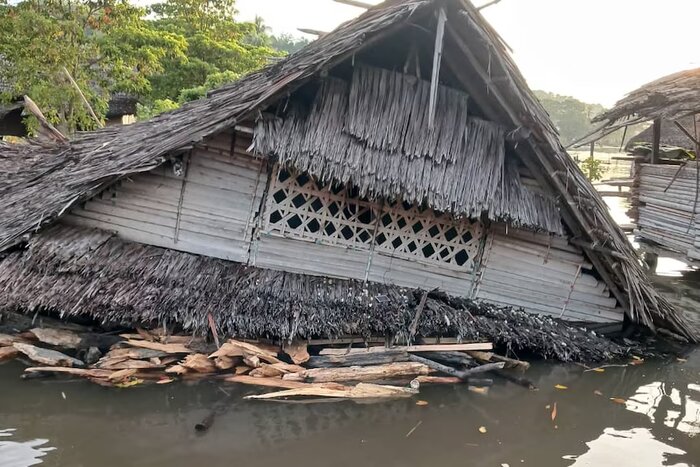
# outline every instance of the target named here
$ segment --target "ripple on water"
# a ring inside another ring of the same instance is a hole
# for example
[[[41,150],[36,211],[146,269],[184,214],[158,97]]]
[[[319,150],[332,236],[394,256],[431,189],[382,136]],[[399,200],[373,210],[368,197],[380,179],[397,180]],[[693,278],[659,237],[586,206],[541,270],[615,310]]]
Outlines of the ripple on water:
[[[47,453],[57,448],[47,446],[43,447],[50,440],[44,439],[34,439],[27,441],[18,441],[0,440],[0,465],[3,467],[27,467],[43,463],[42,459]],[[5,438],[13,436],[15,429],[11,428],[7,429],[0,429],[0,437]]]

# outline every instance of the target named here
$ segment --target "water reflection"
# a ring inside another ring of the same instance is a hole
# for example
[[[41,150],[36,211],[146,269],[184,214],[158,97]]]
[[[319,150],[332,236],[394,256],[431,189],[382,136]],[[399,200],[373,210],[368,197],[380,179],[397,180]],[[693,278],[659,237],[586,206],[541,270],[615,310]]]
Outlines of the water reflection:
[[[56,448],[50,447],[41,447],[48,443],[48,439],[35,439],[23,442],[18,441],[0,440],[0,466],[5,467],[27,467],[43,463],[42,457]],[[0,437],[11,437],[16,430],[14,429],[0,429]]]
[[[677,389],[672,383],[660,382],[654,382],[639,387],[636,392],[626,403],[627,410],[647,415],[651,422],[656,424],[662,423],[668,427],[676,429],[693,437],[700,434],[700,385],[691,383],[687,385],[680,385]],[[693,398],[693,391],[695,396],[697,400]]]
[[[564,456],[564,459],[575,459],[572,467],[595,466],[624,466],[647,467],[670,466],[687,467],[691,464],[674,460],[674,456],[685,455],[684,451],[668,445],[655,439],[650,429],[638,428],[627,430],[616,430],[612,428],[606,428],[601,436],[586,444],[590,450],[581,456]]]

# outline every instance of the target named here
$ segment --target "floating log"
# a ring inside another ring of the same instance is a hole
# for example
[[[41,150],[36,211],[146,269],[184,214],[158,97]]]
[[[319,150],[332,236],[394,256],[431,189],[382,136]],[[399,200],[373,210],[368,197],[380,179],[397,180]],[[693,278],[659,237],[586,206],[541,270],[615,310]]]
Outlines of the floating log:
[[[257,386],[290,389],[302,388],[311,386],[311,384],[298,381],[286,380],[278,377],[270,378],[266,378],[243,375],[235,375],[223,378],[223,381]],[[327,388],[334,389],[343,389],[346,387],[337,383],[329,382],[331,383],[317,383]]]
[[[16,342],[13,345],[17,350],[35,362],[52,366],[77,367],[81,367],[85,366],[84,362],[75,358],[69,356],[57,351],[47,349],[43,349],[32,345]]]
[[[375,347],[361,348],[339,349],[330,348],[326,349],[322,349],[319,353],[321,355],[341,355],[353,353],[359,353],[386,352],[392,350],[397,350],[411,353],[430,352],[446,352],[459,351],[478,350],[482,351],[486,350],[490,350],[494,347],[492,343],[463,343],[461,344],[430,344],[405,346],[383,347],[379,346]]]
[[[265,394],[245,396],[245,399],[270,399],[284,397],[304,396],[325,397],[351,399],[370,399],[410,397],[418,393],[418,391],[410,388],[380,385],[365,383],[360,383],[353,387],[344,389],[330,389],[321,385],[313,385],[301,388],[284,390]]]
[[[313,356],[306,362],[306,366],[313,368],[327,368],[336,367],[357,366],[378,365],[399,362],[404,362],[408,361],[408,353],[404,351],[389,349],[388,351],[382,352],[359,352],[342,355],[333,354],[329,355]]]
[[[391,364],[362,367],[358,366],[350,367],[309,369],[302,372],[286,374],[282,378],[286,380],[318,382],[357,381],[366,381],[389,380],[396,378],[429,374],[430,370],[426,365],[420,363],[408,362],[389,363]]]
[[[410,360],[414,362],[422,364],[432,369],[458,378],[464,381],[469,381],[471,376],[477,374],[496,369],[501,369],[505,366],[505,362],[494,363],[488,364],[473,368],[469,370],[460,371],[453,368],[425,358],[415,355],[411,355]]]

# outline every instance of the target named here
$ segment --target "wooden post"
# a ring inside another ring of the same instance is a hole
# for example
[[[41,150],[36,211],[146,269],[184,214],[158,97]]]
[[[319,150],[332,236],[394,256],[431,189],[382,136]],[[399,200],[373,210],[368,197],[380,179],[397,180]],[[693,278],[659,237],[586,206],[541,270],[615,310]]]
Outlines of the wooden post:
[[[431,83],[428,119],[428,126],[432,129],[434,124],[435,110],[437,102],[439,75],[443,50],[443,43],[446,19],[447,20],[444,8],[440,8],[438,15],[438,19],[436,32]]]
[[[659,160],[660,150],[661,125],[661,120],[662,119],[658,118],[653,121],[653,134],[652,147],[651,164],[657,164]]]
[[[104,126],[101,120],[97,117],[88,101],[80,88],[77,83],[73,78],[66,67],[63,67],[63,70],[70,82],[76,89],[83,102],[87,108],[89,113],[101,129]]]

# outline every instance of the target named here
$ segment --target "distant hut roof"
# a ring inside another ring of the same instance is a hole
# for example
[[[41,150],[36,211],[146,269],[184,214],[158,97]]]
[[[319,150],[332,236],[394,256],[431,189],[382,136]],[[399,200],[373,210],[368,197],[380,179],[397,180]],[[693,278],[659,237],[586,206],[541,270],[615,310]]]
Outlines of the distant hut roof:
[[[627,126],[657,119],[672,121],[681,119],[700,112],[700,67],[675,73],[661,78],[646,84],[630,93],[616,103],[614,107],[593,118],[592,122],[601,124],[595,131],[572,143],[571,146],[581,146],[597,140],[611,133]]]
[[[695,145],[679,127],[672,120],[661,120],[661,137],[660,142],[661,146],[672,148],[677,148],[694,151],[696,150]],[[653,127],[650,126],[635,136],[630,138],[625,147],[629,151],[635,146],[642,144],[647,144],[651,145],[653,140]],[[695,136],[694,121],[694,116],[682,118],[678,121],[691,135]],[[700,136],[700,122],[697,125],[697,135]]]
[[[110,118],[120,117],[126,115],[136,115],[137,109],[138,97],[124,92],[114,92],[110,97],[108,104],[108,109],[105,116],[109,119]]]
[[[0,145],[0,168],[7,166],[10,170],[0,172],[0,251],[20,241],[26,235],[53,221],[77,202],[98,192],[115,181],[132,173],[151,170],[164,162],[173,152],[184,151],[207,136],[241,123],[336,65],[353,60],[355,55],[404,28],[409,28],[416,34],[415,22],[442,7],[447,9],[446,40],[443,61],[453,77],[459,81],[488,119],[501,125],[510,132],[524,135],[513,148],[544,190],[557,198],[566,226],[581,242],[587,255],[633,320],[652,327],[655,323],[691,337],[693,333],[668,302],[650,284],[630,243],[611,217],[603,200],[560,144],[556,130],[548,115],[531,91],[509,55],[506,45],[473,5],[465,0],[389,0],[371,9],[285,59],[210,93],[207,97],[145,122],[81,134],[69,143],[45,146],[33,142],[16,146]]]

